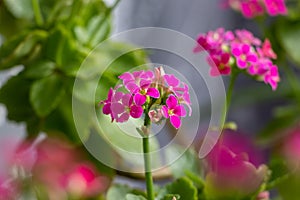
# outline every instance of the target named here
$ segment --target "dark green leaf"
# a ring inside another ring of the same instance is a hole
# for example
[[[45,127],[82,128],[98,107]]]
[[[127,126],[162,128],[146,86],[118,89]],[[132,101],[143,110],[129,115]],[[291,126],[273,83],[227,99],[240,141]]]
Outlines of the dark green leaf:
[[[31,81],[26,79],[22,76],[18,75],[18,76],[13,77],[10,79],[4,84],[0,90],[0,102],[4,104],[5,104],[6,107],[8,111],[8,116],[7,114],[8,119],[18,122],[22,122],[30,119],[34,117],[35,115],[29,101],[29,92],[30,86],[32,82]]]
[[[30,101],[34,109],[38,115],[42,117],[47,115],[56,108],[59,103],[63,97],[65,92],[64,83],[61,77],[57,75],[52,75],[39,80],[33,83],[30,90]]]

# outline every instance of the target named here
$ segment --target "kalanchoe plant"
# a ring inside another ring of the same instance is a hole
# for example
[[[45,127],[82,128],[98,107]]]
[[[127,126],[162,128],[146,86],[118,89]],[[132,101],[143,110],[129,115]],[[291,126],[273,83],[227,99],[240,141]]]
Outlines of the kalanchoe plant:
[[[144,126],[136,128],[143,138],[143,148],[145,168],[145,173],[147,189],[147,196],[149,200],[154,200],[153,181],[151,171],[151,159],[149,153],[149,141],[150,127],[151,123],[160,123],[163,118],[169,118],[172,125],[178,130],[181,126],[181,117],[185,117],[187,113],[184,104],[190,109],[189,114],[191,116],[191,101],[187,84],[181,82],[178,78],[171,74],[165,74],[163,67],[154,68],[154,72],[150,70],[144,71],[145,70],[131,72],[126,72],[119,76],[123,83],[117,85],[114,89],[110,89],[106,100],[100,102],[103,106],[102,110],[105,115],[110,115],[112,120],[120,123],[128,121],[130,117],[135,118],[142,118],[144,115]]]
[[[203,50],[208,51],[209,55],[208,61],[211,67],[211,71],[210,72],[212,76],[225,75],[230,75],[234,71],[244,71],[249,75],[254,77],[258,80],[263,81],[267,84],[271,85],[272,89],[276,91],[280,79],[277,66],[273,63],[272,59],[276,59],[277,57],[276,53],[272,49],[270,41],[267,39],[263,42],[257,38],[250,32],[246,30],[226,31],[222,28],[220,28],[215,31],[210,31],[206,34],[200,34],[197,40],[198,44],[193,51],[196,53]]]

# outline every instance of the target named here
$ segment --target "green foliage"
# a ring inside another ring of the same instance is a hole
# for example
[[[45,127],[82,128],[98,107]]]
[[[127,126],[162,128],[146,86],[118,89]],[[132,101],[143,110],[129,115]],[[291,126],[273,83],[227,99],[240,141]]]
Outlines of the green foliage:
[[[197,189],[193,183],[189,178],[185,177],[181,177],[174,182],[169,184],[164,187],[159,191],[157,196],[157,200],[162,200],[169,199],[174,196],[178,198],[178,196],[180,200],[196,200],[198,199],[197,194]]]
[[[133,189],[128,186],[124,185],[120,185],[116,184],[118,185],[113,185],[108,191],[107,196],[107,200],[141,200],[145,199],[145,193],[139,190],[137,190]]]

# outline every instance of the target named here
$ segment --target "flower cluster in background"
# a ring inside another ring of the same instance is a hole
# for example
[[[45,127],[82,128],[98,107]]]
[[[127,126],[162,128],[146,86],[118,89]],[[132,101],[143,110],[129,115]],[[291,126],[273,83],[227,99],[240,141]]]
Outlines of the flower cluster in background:
[[[209,31],[208,33],[199,35],[197,39],[198,43],[194,50],[195,53],[205,50],[209,53],[208,61],[211,67],[210,72],[212,76],[225,75],[230,75],[235,68],[246,71],[249,75],[254,76],[258,80],[264,81],[267,84],[271,85],[272,89],[275,90],[280,79],[277,66],[272,62],[272,58],[276,60],[277,56],[272,49],[270,41],[267,39],[263,42],[257,38],[250,32],[246,30],[226,31],[222,28],[220,28],[215,31]]]
[[[244,17],[248,18],[252,18],[263,15],[267,13],[271,16],[281,15],[285,15],[289,12],[286,5],[285,0],[228,0],[227,4],[232,8],[242,13]]]
[[[155,69],[154,72],[150,70],[144,71],[145,70],[137,71],[132,72],[134,73],[126,72],[118,77],[122,80],[122,84],[117,85],[114,89],[110,89],[106,100],[99,102],[104,105],[103,107],[103,113],[111,116],[112,120],[120,123],[128,121],[129,117],[136,118],[141,118],[145,112],[153,123],[159,123],[163,118],[169,118],[172,125],[177,129],[181,127],[181,117],[186,116],[186,110],[184,106],[185,105],[190,109],[189,113],[191,116],[191,104],[188,85],[182,82],[172,74],[165,74],[164,69],[160,67]],[[121,91],[125,88],[126,92]]]

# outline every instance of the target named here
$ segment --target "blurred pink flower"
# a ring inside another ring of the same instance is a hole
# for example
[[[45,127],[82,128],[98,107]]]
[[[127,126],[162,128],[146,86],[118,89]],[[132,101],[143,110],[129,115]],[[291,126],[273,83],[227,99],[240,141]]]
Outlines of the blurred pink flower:
[[[299,126],[289,131],[287,138],[284,140],[283,149],[283,153],[287,159],[289,163],[291,168],[293,169],[298,168],[296,169],[300,170],[300,128]]]
[[[208,172],[206,179],[208,187],[210,191],[214,191],[212,195],[215,197],[227,197],[244,198],[248,196],[254,195],[260,188],[260,187],[264,182],[268,173],[267,167],[264,165],[262,165],[257,168],[250,162],[247,154],[242,152],[238,154],[235,153],[225,146],[222,145],[217,148],[213,150],[209,156],[209,166],[211,166],[211,171]]]
[[[286,6],[285,4],[285,0],[264,0],[265,2],[266,9],[269,15],[273,16],[280,15],[286,15],[288,11]]]
[[[222,28],[220,28],[215,31],[210,31],[206,34],[199,35],[198,43],[194,50],[196,53],[205,49],[209,53],[208,62],[210,66],[210,73],[212,76],[225,75],[230,75],[234,68],[236,67],[240,70],[246,70],[249,75],[253,76],[256,80],[263,81],[271,86],[273,90],[276,90],[280,77],[278,71],[278,67],[274,65],[271,59],[276,59],[277,57],[272,48],[270,41],[266,39],[263,44],[260,39],[255,37],[252,33],[246,30],[235,30],[234,33],[230,31],[226,31]],[[204,48],[200,46],[204,44]]]
[[[287,14],[288,10],[285,3],[285,0],[227,0],[227,7],[231,7],[233,9],[242,13],[244,17],[249,18],[253,18],[255,17],[265,15],[263,14],[268,13],[270,16],[285,15]]]
[[[269,200],[270,198],[270,193],[268,191],[264,191],[264,192],[259,193],[258,198],[257,196],[256,200]]]
[[[251,18],[262,15],[264,12],[264,10],[262,6],[259,2],[258,0],[249,0],[247,1],[241,1],[240,4],[240,8],[243,15],[247,18]]]
[[[87,161],[85,157],[73,147],[69,144],[60,139],[47,139],[37,147],[38,158],[33,169],[33,179],[37,182],[37,186],[44,188],[49,196],[49,199],[65,199],[68,195],[84,197],[90,197],[98,194],[104,191],[109,186],[109,179],[97,172],[93,165]]]

